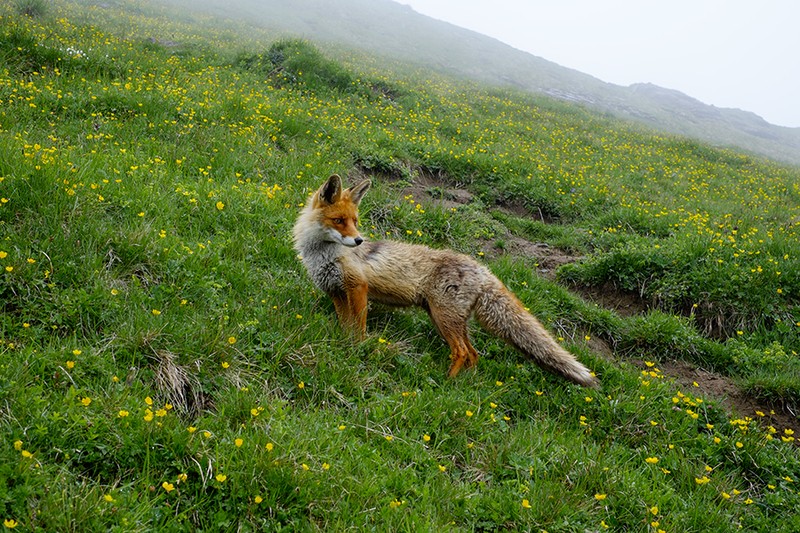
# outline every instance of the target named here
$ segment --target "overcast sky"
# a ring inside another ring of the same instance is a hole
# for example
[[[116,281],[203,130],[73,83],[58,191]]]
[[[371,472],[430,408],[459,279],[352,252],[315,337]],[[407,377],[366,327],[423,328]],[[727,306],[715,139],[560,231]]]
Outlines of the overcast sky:
[[[683,92],[705,103],[721,107],[732,107],[754,112],[773,124],[800,128],[800,1],[793,0],[477,0],[397,0],[418,12],[498,39],[514,47],[612,83],[625,85],[644,81]]]

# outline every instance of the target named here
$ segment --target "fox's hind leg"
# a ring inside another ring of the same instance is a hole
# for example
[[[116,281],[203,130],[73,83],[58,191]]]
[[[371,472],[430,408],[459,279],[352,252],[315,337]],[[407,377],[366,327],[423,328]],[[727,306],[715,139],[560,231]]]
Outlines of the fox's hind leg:
[[[456,376],[462,368],[468,368],[477,364],[479,356],[469,340],[466,317],[459,316],[450,309],[429,305],[428,312],[440,335],[444,338],[451,350],[451,365],[448,372],[450,378]]]

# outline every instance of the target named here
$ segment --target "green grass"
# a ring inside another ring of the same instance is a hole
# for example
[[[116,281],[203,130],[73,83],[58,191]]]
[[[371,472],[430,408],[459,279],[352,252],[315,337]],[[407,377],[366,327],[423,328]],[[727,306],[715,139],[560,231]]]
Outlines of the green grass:
[[[554,101],[471,86],[357,58],[324,56],[311,43],[281,40],[252,28],[211,29],[205,21],[168,22],[156,5],[120,2],[100,8],[58,1],[34,19],[4,6],[0,23],[0,302],[0,514],[19,530],[465,530],[797,531],[800,526],[800,457],[791,432],[751,413],[734,414],[665,378],[659,362],[681,358],[733,377],[754,396],[796,408],[800,403],[797,219],[800,210],[799,171],[681,139],[658,136]],[[291,230],[298,208],[330,172],[353,176],[365,170],[378,177],[361,210],[364,234],[454,248],[480,258],[484,245],[517,237],[545,243],[586,259],[561,268],[557,283],[535,275],[533,258],[504,256],[488,264],[602,381],[601,391],[586,391],[542,372],[490,335],[472,331],[482,357],[478,370],[446,380],[447,350],[422,311],[373,309],[365,342],[354,343],[337,326],[331,302],[310,284],[292,249]],[[640,292],[653,309],[627,318],[583,300],[567,289],[605,283]],[[474,196],[470,204],[445,209],[402,191],[420,173],[443,176],[441,187],[466,186]],[[302,57],[278,70],[263,63],[271,50],[291,49]],[[594,337],[616,350],[612,361],[589,349]],[[528,218],[497,209],[505,204],[528,210]]]

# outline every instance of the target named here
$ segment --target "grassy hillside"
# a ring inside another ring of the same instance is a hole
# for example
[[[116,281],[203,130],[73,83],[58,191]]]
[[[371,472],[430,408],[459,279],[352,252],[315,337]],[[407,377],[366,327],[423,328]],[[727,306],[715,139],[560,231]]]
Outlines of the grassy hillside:
[[[794,431],[800,399],[799,171],[677,138],[653,135],[558,102],[401,72],[356,57],[334,61],[310,44],[203,23],[169,22],[161,11],[140,2],[104,2],[100,7],[59,1],[3,3],[0,22],[0,453],[0,512],[6,528],[49,531],[298,530],[797,531],[800,527],[800,455]],[[363,203],[362,230],[370,239],[387,237],[457,249],[483,260],[602,381],[602,389],[587,391],[548,375],[476,327],[472,336],[483,357],[477,370],[446,380],[447,350],[423,312],[371,309],[368,339],[356,344],[338,329],[329,300],[311,285],[292,251],[291,230],[297,210],[333,171],[354,179],[369,174],[376,183]],[[662,369],[671,360],[689,361],[726,376],[764,408],[731,413],[693,387],[678,386]],[[642,311],[622,314],[579,297],[588,289],[628,294]],[[41,5],[35,16],[20,15],[20,4]],[[550,258],[574,258],[553,274]]]
[[[516,49],[492,38],[417,13],[407,6],[393,0],[294,0],[290,3],[280,0],[157,0],[196,22],[204,22],[210,19],[241,21],[251,26],[248,31],[267,31],[313,39],[327,46],[333,43],[415,65],[438,72],[503,87],[512,87],[581,104],[604,113],[645,124],[658,130],[704,140],[718,146],[730,146],[800,166],[800,128],[788,128],[771,125],[753,113],[708,105],[677,91],[642,83],[626,87],[614,85]],[[537,31],[536,21],[532,21],[531,31]]]

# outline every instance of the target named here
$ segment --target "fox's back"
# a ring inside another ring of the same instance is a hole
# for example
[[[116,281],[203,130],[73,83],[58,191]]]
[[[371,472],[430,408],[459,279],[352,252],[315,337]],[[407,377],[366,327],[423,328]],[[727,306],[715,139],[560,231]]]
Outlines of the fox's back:
[[[466,278],[470,278],[470,285],[477,284],[476,289],[485,281],[487,272],[485,268],[467,256],[448,250],[442,250],[395,241],[369,241],[342,256],[342,263],[346,270],[353,268],[358,270],[367,281],[370,298],[385,303],[396,305],[425,305],[432,291],[443,292],[450,286],[462,285]]]

